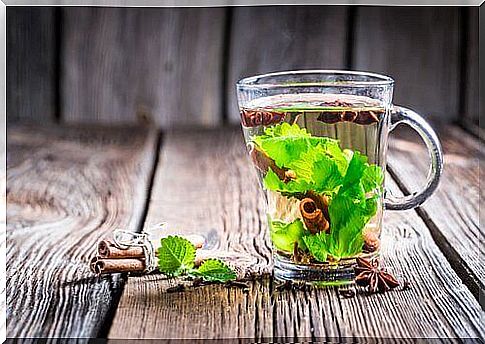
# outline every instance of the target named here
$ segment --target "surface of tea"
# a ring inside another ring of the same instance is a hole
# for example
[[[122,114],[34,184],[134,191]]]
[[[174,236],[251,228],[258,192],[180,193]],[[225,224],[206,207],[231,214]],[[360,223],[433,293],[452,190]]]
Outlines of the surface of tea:
[[[384,180],[384,153],[381,149],[385,144],[379,142],[383,136],[381,132],[386,124],[385,118],[386,112],[379,102],[369,98],[358,96],[323,94],[289,94],[260,98],[248,104],[241,112],[244,134],[268,201],[268,220],[276,258],[303,265],[334,264],[365,254],[374,254],[378,249],[382,210],[382,188]]]

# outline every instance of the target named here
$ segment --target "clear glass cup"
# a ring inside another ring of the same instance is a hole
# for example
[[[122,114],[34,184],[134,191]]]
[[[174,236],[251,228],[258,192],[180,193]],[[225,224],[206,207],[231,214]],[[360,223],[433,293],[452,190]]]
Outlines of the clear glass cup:
[[[411,110],[393,105],[392,98],[394,81],[390,77],[364,72],[321,70],[279,72],[246,78],[237,82],[237,94],[244,136],[251,159],[256,168],[261,186],[265,190],[268,221],[274,257],[274,274],[277,279],[311,283],[340,284],[352,282],[355,257],[371,257],[379,254],[383,209],[400,210],[411,209],[423,203],[437,188],[443,165],[442,152],[436,134],[423,118]],[[431,168],[426,187],[419,192],[400,198],[385,195],[384,188],[388,134],[400,123],[408,124],[420,134],[429,149]]]

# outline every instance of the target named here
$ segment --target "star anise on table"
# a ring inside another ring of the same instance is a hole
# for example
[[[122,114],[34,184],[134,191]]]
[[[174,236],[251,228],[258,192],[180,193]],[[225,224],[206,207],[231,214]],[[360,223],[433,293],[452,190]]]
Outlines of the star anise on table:
[[[381,267],[378,259],[376,258],[369,260],[362,258],[356,258],[357,265],[355,268],[355,281],[357,285],[368,288],[367,289],[370,293],[385,292],[389,290],[398,286],[399,282],[389,273],[385,269]]]

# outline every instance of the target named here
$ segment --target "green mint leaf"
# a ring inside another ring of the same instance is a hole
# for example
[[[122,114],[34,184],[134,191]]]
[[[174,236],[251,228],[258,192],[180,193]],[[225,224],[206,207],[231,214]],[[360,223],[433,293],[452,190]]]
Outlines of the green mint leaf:
[[[288,167],[293,162],[299,159],[301,155],[307,151],[310,147],[310,143],[307,138],[297,137],[278,137],[262,140],[258,146],[271,158],[273,159],[278,167]]]
[[[379,195],[376,194],[371,197],[366,199],[361,208],[361,214],[369,219],[376,214],[378,206]]]
[[[170,236],[161,239],[161,246],[157,249],[158,265],[160,272],[169,275],[176,276],[193,268],[194,264],[196,248],[194,246],[189,240],[178,236]]]
[[[291,195],[304,193],[310,189],[311,189],[311,186],[303,180],[299,179],[290,181],[286,183],[280,180],[278,176],[270,169],[267,173],[263,180],[264,185],[266,189],[276,191],[287,194]]]
[[[205,260],[199,268],[195,270],[194,269],[189,271],[189,274],[196,277],[200,277],[206,281],[221,282],[225,282],[236,279],[236,275],[235,271],[226,264],[220,260],[216,259],[209,259]]]
[[[354,203],[359,203],[365,201],[365,191],[361,183],[359,182],[354,184],[353,184],[344,189],[339,190],[339,194],[353,200]]]
[[[339,258],[352,256],[361,252],[363,244],[362,231],[369,220],[377,212],[378,194],[366,199],[361,183],[359,182],[346,190],[337,194],[330,203],[328,209],[331,222],[331,235],[330,240],[327,240],[327,249],[332,256]]]
[[[304,128],[300,128],[297,124],[290,125],[289,123],[283,122],[283,123],[270,127],[269,127],[264,130],[264,134],[256,136],[254,140],[257,145],[261,146],[261,142],[270,138],[287,137],[297,138],[308,137],[312,136]]]
[[[333,192],[342,182],[342,176],[339,171],[337,164],[330,158],[326,156],[322,156],[320,160],[316,161],[313,166],[312,180],[315,186],[315,191],[322,193],[326,193]]]
[[[340,227],[344,226],[346,222],[355,208],[355,204],[353,199],[339,192],[331,201],[328,207],[329,217],[330,215],[331,231],[336,232]]]
[[[254,137],[253,140],[259,148],[265,152],[268,156],[274,160],[277,166],[293,169],[291,164],[298,160],[302,159],[301,155],[316,147],[323,147],[320,154],[324,153],[328,150],[330,155],[339,155],[339,159],[344,157],[338,146],[338,141],[333,139],[320,137],[313,137],[305,129],[301,129],[297,124],[290,125],[286,122],[275,126],[266,128],[264,134]]]
[[[329,236],[324,233],[320,233],[316,235],[307,235],[302,238],[307,248],[310,253],[317,261],[322,262],[326,262],[328,255],[328,240]]]
[[[347,161],[344,156],[337,143],[332,141],[322,141],[315,146],[311,145],[307,151],[299,155],[298,159],[287,163],[286,167],[293,171],[297,175],[297,179],[301,179],[314,186],[312,188],[318,191],[322,190],[333,190],[337,185],[341,183],[342,175],[340,171],[347,168]],[[337,155],[339,156],[335,158],[332,154]]]
[[[302,239],[306,232],[302,222],[299,218],[293,222],[287,223],[279,221],[273,221],[269,220],[270,232],[271,239],[273,243],[276,248],[282,251],[289,252],[293,252],[295,242],[297,242],[300,248],[305,249],[306,246],[304,241]]]
[[[367,157],[363,155],[359,152],[355,151],[350,161],[344,178],[343,183],[344,188],[351,185],[359,182],[362,176],[368,165],[367,162]]]
[[[338,230],[331,233],[333,245],[331,251],[332,255],[337,258],[352,256],[361,252],[363,244],[362,230],[368,220],[368,218],[361,215],[358,211],[354,211],[341,227]]]
[[[312,183],[313,168],[313,164],[317,159],[317,155],[316,149],[311,149],[299,155],[298,159],[291,161],[287,164],[287,168],[293,171],[297,176],[297,180],[303,180],[308,183]]]
[[[323,149],[324,153],[334,161],[337,166],[339,171],[341,175],[345,175],[351,158],[347,157],[348,152],[342,151],[337,140],[325,138],[319,138],[320,144]],[[327,139],[323,142],[322,139]]]
[[[361,181],[364,189],[366,193],[382,188],[384,180],[384,174],[382,170],[379,166],[375,165],[370,165],[364,170],[363,175]]]

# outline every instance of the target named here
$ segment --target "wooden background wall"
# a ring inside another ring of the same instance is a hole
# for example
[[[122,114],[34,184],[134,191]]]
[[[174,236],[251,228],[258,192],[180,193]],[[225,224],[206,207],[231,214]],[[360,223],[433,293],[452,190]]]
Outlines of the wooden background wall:
[[[234,84],[241,77],[270,71],[309,68],[329,68],[367,70],[388,74],[396,78],[395,102],[416,109],[426,117],[448,122],[457,121],[471,125],[478,124],[478,8],[434,7],[271,6],[267,7],[199,8],[74,8],[7,8],[7,121],[132,123],[149,122],[165,128],[177,125],[215,126],[224,123],[238,121],[235,98]]]

